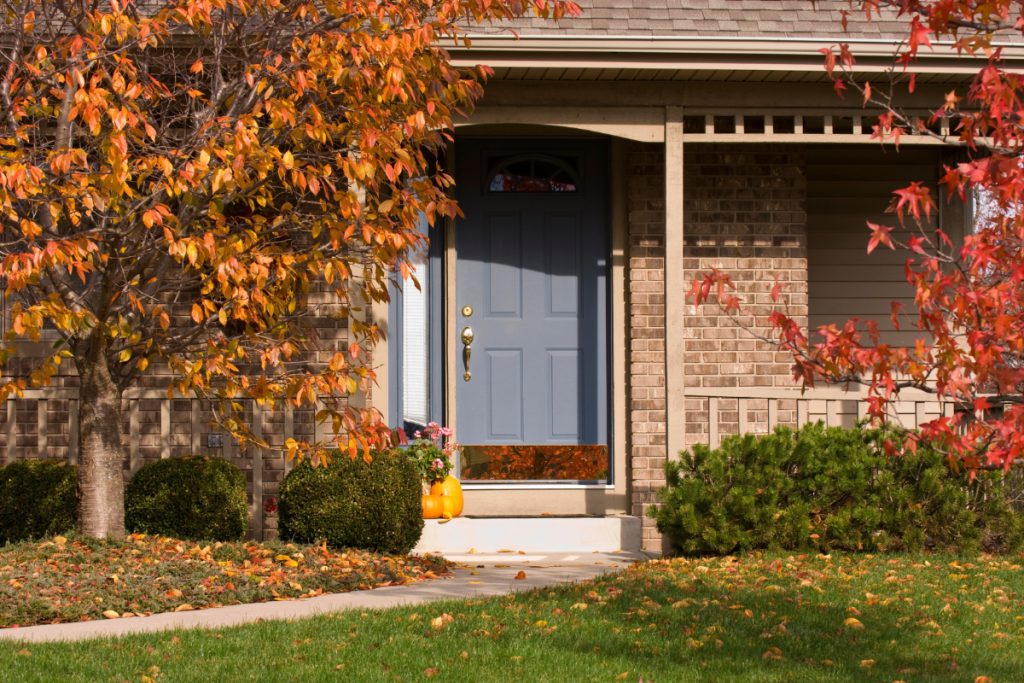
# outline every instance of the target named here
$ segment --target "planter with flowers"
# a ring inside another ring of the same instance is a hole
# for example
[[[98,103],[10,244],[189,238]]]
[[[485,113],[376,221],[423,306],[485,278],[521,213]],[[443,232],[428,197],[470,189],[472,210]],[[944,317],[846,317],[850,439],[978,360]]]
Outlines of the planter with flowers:
[[[463,497],[460,482],[449,474],[452,467],[452,458],[457,448],[451,429],[431,422],[422,430],[414,433],[414,439],[410,442],[407,451],[420,473],[424,490],[422,501],[424,518],[429,519],[439,518],[450,519],[461,514],[463,509]]]

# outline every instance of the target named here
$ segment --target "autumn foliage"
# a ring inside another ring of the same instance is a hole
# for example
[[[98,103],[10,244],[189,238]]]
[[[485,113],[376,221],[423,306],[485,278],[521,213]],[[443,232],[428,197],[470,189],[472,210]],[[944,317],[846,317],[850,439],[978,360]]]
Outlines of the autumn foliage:
[[[411,253],[423,247],[420,219],[432,224],[457,212],[447,193],[452,179],[434,162],[455,116],[479,99],[485,67],[469,73],[452,67],[441,42],[460,39],[460,25],[505,19],[525,13],[556,17],[577,8],[561,0],[328,1],[244,0],[28,1],[7,6],[0,21],[4,65],[0,75],[0,270],[9,307],[9,324],[0,352],[0,398],[48,383],[71,364],[81,385],[80,478],[83,531],[97,536],[122,534],[120,393],[156,370],[169,377],[172,392],[212,399],[222,426],[243,441],[252,439],[242,418],[242,399],[314,408],[328,435],[324,443],[289,441],[288,455],[325,459],[335,446],[355,458],[389,436],[379,414],[347,400],[374,381],[367,354],[381,332],[366,314],[367,303],[385,300],[393,272],[408,273]],[[331,319],[348,334],[343,346],[319,337],[314,320]]]
[[[1024,78],[1005,67],[999,42],[1021,44],[1024,21],[1021,3],[1008,0],[852,0],[845,15],[903,20],[905,32],[886,81],[871,81],[857,68],[856,45],[843,44],[824,50],[827,71],[839,93],[856,100],[878,116],[873,135],[880,143],[899,148],[900,139],[912,134],[933,136],[963,151],[964,161],[945,167],[937,197],[926,184],[917,182],[896,191],[892,199],[893,224],[868,224],[867,250],[896,249],[906,254],[906,280],[914,287],[914,309],[892,308],[893,324],[918,331],[917,342],[906,347],[886,344],[875,326],[854,320],[808,332],[780,308],[771,315],[772,340],[793,355],[795,376],[806,388],[821,382],[867,385],[870,415],[881,419],[890,412],[902,389],[921,389],[954,406],[954,412],[923,425],[920,436],[940,446],[954,460],[970,468],[1011,466],[1024,452],[1024,264],[1024,169],[1020,157],[1024,139]],[[977,72],[937,101],[929,114],[920,115],[901,107],[901,97],[915,91],[917,71],[925,54],[945,52],[975,61]],[[975,213],[974,231],[961,238],[925,224],[940,202],[969,202],[979,198],[985,211]],[[740,312],[745,304],[734,294],[728,273],[711,272],[694,283],[690,296],[699,304],[713,297],[730,312]],[[949,135],[943,133],[937,123],[949,120]],[[894,236],[909,229],[910,236],[900,241]],[[913,451],[917,435],[905,444]],[[771,294],[778,300],[779,286]]]
[[[73,536],[55,536],[45,541],[20,543],[5,548],[6,565],[0,568],[0,628],[37,624],[111,619],[265,601],[313,597],[321,594],[405,584],[446,574],[447,564],[439,558],[390,556],[356,550],[335,551],[323,545],[302,546],[282,543],[200,543],[134,533],[121,540],[100,542]]]

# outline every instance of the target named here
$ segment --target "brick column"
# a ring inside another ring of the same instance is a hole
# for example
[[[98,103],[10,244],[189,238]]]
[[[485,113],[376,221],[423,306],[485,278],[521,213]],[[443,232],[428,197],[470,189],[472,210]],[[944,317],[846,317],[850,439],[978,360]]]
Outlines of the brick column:
[[[657,498],[657,491],[664,483],[664,464],[667,442],[666,435],[665,270],[665,204],[664,149],[661,145],[632,144],[627,152],[629,233],[627,299],[627,312],[629,319],[629,475],[632,513],[643,519],[643,545],[645,549],[660,550],[661,542],[652,520],[645,517],[647,509]]]

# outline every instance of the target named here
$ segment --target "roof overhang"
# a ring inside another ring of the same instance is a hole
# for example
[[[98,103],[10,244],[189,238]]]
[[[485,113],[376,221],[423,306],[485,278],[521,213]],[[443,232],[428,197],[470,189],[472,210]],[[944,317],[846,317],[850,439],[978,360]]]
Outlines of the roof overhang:
[[[452,44],[448,46],[455,64],[462,66],[484,64],[496,68],[536,68],[551,67],[596,69],[622,66],[653,71],[687,69],[750,71],[823,71],[823,60],[820,49],[848,43],[857,59],[857,71],[865,73],[882,73],[892,69],[899,44],[891,40],[865,39],[749,37],[709,38],[682,36],[643,36],[524,34],[516,35],[506,31],[501,33],[469,33],[470,47]],[[935,43],[933,49],[922,51],[914,69],[918,74],[975,74],[985,58],[957,55],[951,43]],[[1002,49],[1003,66],[1012,69],[1024,69],[1024,44],[1003,44]]]

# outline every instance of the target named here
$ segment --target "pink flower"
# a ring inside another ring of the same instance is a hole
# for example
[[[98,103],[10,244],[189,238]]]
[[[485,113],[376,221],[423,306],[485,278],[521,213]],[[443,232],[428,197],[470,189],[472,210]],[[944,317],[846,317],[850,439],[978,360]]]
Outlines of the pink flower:
[[[432,463],[432,468],[435,469],[439,469],[437,470],[443,469],[444,465],[444,464],[441,459],[435,459]]]

